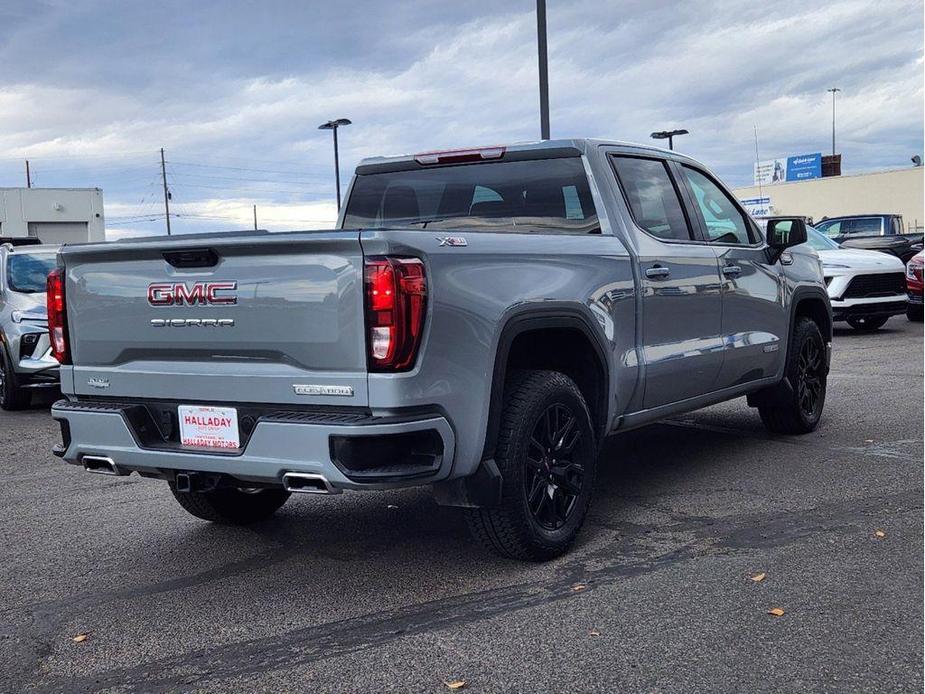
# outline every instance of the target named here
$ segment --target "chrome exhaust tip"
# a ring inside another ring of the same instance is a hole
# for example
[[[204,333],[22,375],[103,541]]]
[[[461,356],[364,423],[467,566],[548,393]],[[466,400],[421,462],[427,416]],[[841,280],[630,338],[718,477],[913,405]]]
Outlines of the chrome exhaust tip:
[[[111,458],[103,456],[88,455],[84,455],[81,459],[84,469],[88,472],[100,474],[120,476],[124,474],[119,469]]]
[[[326,495],[339,494],[342,490],[333,487],[327,479],[322,475],[314,473],[287,472],[283,474],[283,485],[287,492],[294,493],[325,494]]]

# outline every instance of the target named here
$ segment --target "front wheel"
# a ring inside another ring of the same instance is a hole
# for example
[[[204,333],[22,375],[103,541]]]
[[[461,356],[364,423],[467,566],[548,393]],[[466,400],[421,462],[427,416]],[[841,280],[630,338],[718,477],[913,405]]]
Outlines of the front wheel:
[[[515,374],[506,385],[495,459],[503,478],[501,502],[496,508],[467,509],[467,519],[472,533],[484,545],[502,556],[531,561],[549,560],[566,552],[582,526],[590,503],[595,475],[597,452],[589,413],[581,393],[573,381],[562,373],[550,371],[520,371]]]
[[[290,494],[282,489],[252,489],[220,488],[206,492],[178,492],[172,480],[169,484],[171,491],[178,502],[187,512],[201,519],[221,524],[244,525],[266,519],[278,510],[288,499]]]
[[[774,433],[803,434],[813,431],[820,420],[825,401],[827,381],[826,345],[818,325],[809,318],[804,317],[797,320],[792,333],[787,356],[785,375],[791,386],[791,391],[781,402],[770,405],[759,406],[759,414],[766,428]]]
[[[908,321],[917,322],[923,322],[923,306],[919,305],[909,304],[906,309],[906,313]]]
[[[873,332],[881,328],[888,320],[889,316],[860,316],[847,318],[847,322],[852,328],[861,332]]]

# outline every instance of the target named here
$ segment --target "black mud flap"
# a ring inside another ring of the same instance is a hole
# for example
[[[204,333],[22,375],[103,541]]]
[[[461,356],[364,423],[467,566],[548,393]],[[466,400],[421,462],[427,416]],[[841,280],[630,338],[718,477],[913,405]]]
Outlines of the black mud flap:
[[[502,485],[502,475],[493,459],[486,459],[481,461],[475,473],[468,477],[433,484],[434,497],[439,505],[469,508],[485,508],[500,505]]]
[[[788,378],[786,376],[778,383],[747,395],[747,403],[749,407],[767,407],[784,406],[792,401],[794,390]]]

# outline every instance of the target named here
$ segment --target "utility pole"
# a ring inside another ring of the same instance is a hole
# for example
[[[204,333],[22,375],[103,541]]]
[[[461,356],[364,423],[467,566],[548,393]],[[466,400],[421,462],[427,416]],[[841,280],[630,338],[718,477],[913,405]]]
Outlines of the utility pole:
[[[169,195],[166,178],[166,173],[164,149],[160,149],[161,166],[163,189],[164,194],[165,214],[167,235],[171,235],[169,204]]]
[[[548,78],[548,62],[546,16],[546,0],[537,0],[537,7],[536,11],[537,23],[538,54],[539,76],[540,110],[541,140],[550,140],[549,103]]]
[[[31,183],[30,166],[29,161],[27,158],[25,161],[25,166],[26,178],[27,188],[32,188]]]
[[[258,230],[257,219],[257,211],[256,204],[253,205],[253,210],[254,230],[256,231]]]
[[[827,90],[827,91],[832,93],[832,155],[835,156],[836,152],[836,96],[837,92],[842,91],[838,88],[834,87]]]

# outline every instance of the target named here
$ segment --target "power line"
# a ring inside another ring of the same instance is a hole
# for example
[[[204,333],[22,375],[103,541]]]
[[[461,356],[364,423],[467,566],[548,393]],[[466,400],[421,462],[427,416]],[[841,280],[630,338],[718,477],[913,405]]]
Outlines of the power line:
[[[324,177],[327,175],[320,172],[316,174],[305,170],[280,170],[244,167],[237,167],[189,162],[170,160],[169,163],[177,165],[202,168],[223,169],[250,172],[271,173],[287,175],[308,175],[313,176]]]

